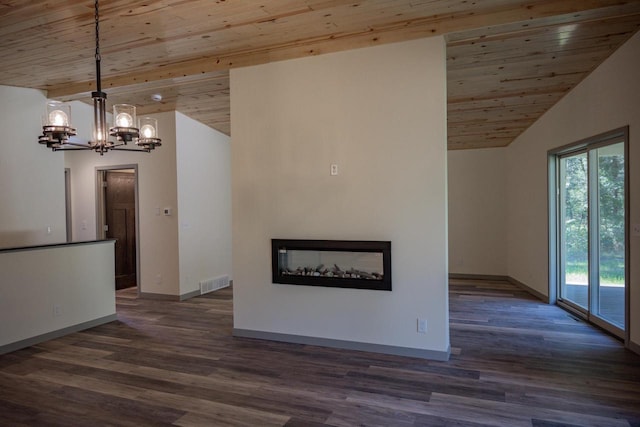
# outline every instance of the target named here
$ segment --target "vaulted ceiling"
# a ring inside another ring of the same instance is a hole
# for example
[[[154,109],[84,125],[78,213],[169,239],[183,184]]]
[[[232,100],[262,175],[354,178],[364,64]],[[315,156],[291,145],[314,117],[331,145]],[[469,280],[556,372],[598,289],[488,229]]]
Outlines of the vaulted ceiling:
[[[640,1],[556,0],[349,0],[104,0],[100,6],[100,42],[102,58],[102,82],[110,103],[131,103],[138,106],[140,114],[176,110],[228,135],[230,131],[229,69],[233,68],[443,34],[447,43],[448,147],[454,149],[506,146],[640,28]],[[90,101],[90,91],[95,89],[95,40],[94,3],[90,0],[1,0],[0,5],[0,84],[46,90],[53,99]],[[162,102],[152,101],[152,94],[162,94]]]

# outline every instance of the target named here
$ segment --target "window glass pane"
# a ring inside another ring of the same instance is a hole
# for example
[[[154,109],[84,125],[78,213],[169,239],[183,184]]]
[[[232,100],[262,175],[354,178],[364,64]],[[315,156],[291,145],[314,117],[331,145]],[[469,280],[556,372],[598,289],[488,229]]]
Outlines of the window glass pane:
[[[561,298],[572,302],[586,309],[588,308],[588,273],[589,269],[588,258],[588,161],[586,152],[562,158],[560,164],[560,230],[561,280]]]
[[[598,185],[598,247],[599,267],[597,307],[593,310],[596,314],[619,327],[624,328],[625,310],[625,210],[624,143],[619,143],[597,149]]]

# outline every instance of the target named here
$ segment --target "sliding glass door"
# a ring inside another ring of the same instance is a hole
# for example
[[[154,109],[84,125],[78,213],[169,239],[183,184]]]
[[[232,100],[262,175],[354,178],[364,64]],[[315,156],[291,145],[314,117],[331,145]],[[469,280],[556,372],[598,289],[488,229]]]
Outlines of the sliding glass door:
[[[559,158],[559,169],[560,173],[559,186],[560,208],[559,212],[560,240],[560,299],[576,305],[580,309],[586,311],[589,305],[589,256],[588,246],[589,233],[588,220],[589,216],[588,189],[588,156],[586,152],[564,156]]]
[[[591,310],[593,314],[619,328],[624,329],[625,323],[625,289],[627,285],[625,279],[625,169],[624,143],[621,142],[592,150],[592,156],[594,165],[593,180],[595,202],[592,207],[593,224],[596,229],[592,236],[593,256],[596,267],[593,272],[594,277]]]
[[[624,338],[628,305],[627,261],[627,249],[626,150],[627,133],[619,131],[594,138],[552,154],[552,169],[556,198],[552,205],[556,211],[551,213],[555,219],[555,234],[551,239],[557,246],[551,250],[556,254],[555,267],[555,280],[557,284],[557,300],[559,304],[617,335]]]

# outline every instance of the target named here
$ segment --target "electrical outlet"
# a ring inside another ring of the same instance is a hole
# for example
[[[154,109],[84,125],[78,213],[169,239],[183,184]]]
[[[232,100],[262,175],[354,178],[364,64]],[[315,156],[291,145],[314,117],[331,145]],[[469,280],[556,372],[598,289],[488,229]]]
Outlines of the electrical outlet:
[[[425,319],[418,318],[417,321],[417,332],[419,333],[426,334],[427,332],[427,320]]]
[[[635,223],[637,224],[633,224],[632,229],[632,235],[636,237],[640,237],[640,223]]]
[[[163,279],[161,274],[157,274],[156,276],[155,283],[158,285],[162,284]]]
[[[336,164],[331,164],[330,169],[330,175],[333,176],[337,176],[338,174],[338,165]]]
[[[61,306],[58,304],[54,304],[53,307],[53,315],[54,317],[58,317],[61,316]]]

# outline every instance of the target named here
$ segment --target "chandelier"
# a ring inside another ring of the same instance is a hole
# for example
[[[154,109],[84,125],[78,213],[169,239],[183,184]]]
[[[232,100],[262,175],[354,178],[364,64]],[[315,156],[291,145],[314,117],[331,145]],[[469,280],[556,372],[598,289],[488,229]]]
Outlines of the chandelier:
[[[43,119],[43,134],[39,136],[38,142],[55,151],[62,150],[93,150],[101,155],[110,150],[136,151],[149,152],[155,148],[161,146],[161,140],[158,136],[158,125],[156,119],[150,117],[136,118],[136,107],[128,104],[117,104],[113,106],[113,114],[114,126],[107,130],[106,98],[107,94],[101,90],[101,71],[100,64],[101,60],[99,40],[99,4],[95,0],[95,52],[96,74],[96,91],[92,93],[94,117],[93,128],[93,140],[86,142],[77,142],[70,139],[76,135],[76,130],[71,124],[71,108],[69,104],[57,101],[48,101]],[[128,143],[133,143],[136,147],[125,148]],[[110,135],[115,141],[110,139]]]

